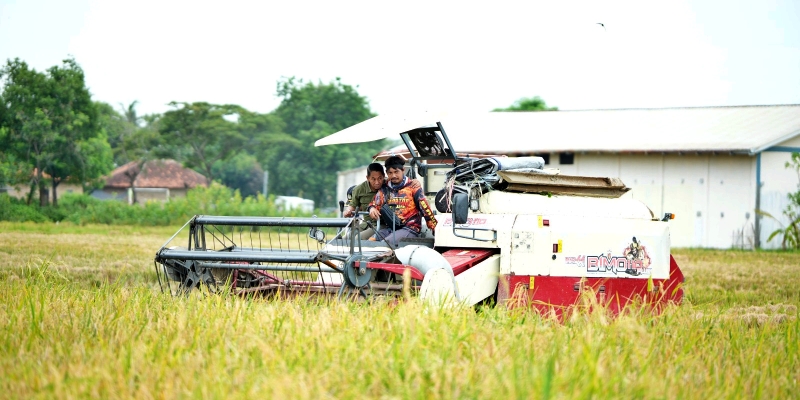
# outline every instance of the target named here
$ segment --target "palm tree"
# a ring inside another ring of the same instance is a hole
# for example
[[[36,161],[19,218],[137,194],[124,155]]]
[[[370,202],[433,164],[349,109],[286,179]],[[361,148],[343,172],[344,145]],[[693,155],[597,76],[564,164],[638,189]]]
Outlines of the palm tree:
[[[130,123],[139,128],[139,122],[141,121],[141,117],[138,117],[135,108],[139,100],[134,100],[126,108],[124,104],[120,103],[120,108],[125,119]]]

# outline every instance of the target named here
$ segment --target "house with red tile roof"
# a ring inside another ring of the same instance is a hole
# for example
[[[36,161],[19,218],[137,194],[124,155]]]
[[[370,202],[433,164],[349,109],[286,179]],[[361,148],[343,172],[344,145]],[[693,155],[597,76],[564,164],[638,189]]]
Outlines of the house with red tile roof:
[[[134,161],[121,166],[112,171],[103,188],[92,192],[93,197],[101,199],[112,199],[126,201],[130,204],[137,203],[144,203],[149,200],[166,201],[175,197],[185,197],[188,190],[198,186],[208,186],[208,182],[205,176],[193,170],[183,167],[179,162],[169,159],[160,159],[162,160]]]

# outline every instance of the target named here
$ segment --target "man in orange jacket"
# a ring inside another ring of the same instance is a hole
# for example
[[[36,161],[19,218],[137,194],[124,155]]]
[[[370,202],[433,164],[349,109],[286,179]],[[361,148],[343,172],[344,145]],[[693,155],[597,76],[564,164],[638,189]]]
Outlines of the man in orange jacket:
[[[386,183],[378,190],[368,208],[371,217],[377,220],[381,218],[381,207],[384,211],[384,217],[381,221],[381,228],[374,238],[378,240],[385,240],[391,245],[396,247],[400,239],[408,237],[418,237],[421,230],[422,217],[425,218],[428,228],[433,232],[437,224],[436,219],[418,180],[410,178],[404,175],[404,160],[396,155],[387,159],[384,164],[388,178]],[[394,221],[386,226],[387,216]]]

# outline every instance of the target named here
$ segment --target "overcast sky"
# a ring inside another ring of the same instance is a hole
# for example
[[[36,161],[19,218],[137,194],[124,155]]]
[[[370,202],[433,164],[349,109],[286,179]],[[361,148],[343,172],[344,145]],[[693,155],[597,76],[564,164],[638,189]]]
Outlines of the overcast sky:
[[[18,0],[0,0],[0,60],[19,57],[37,70],[46,70],[71,54],[83,68],[94,99],[115,105],[139,100],[139,114],[168,111],[168,101],[231,103],[259,112],[272,111],[280,102],[275,96],[275,84],[283,75],[325,82],[337,77],[359,89],[377,114],[406,109],[469,110],[484,111],[507,106],[519,98],[538,95],[561,109],[591,109],[800,103],[800,1],[597,1],[577,2],[496,1],[483,3],[420,1],[387,2],[367,1],[340,1]]]

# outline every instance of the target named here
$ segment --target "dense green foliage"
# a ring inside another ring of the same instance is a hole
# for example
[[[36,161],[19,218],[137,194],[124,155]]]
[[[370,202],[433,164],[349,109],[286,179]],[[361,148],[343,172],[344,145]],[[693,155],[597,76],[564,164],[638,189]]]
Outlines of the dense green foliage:
[[[40,222],[51,222],[53,219],[45,215],[43,211],[47,208],[40,207],[37,205],[27,205],[23,202],[7,195],[0,195],[0,221],[25,222],[25,221]],[[64,218],[57,218],[56,221],[63,219]]]
[[[339,77],[327,84],[320,83],[316,85],[310,82],[305,83],[292,77],[279,81],[277,87],[277,95],[282,98],[281,103],[275,111],[276,115],[286,122],[286,132],[292,134],[313,129],[316,122],[323,122],[335,130],[340,130],[368,119],[374,116],[369,107],[367,99],[357,93],[356,88],[342,83]]]
[[[513,103],[512,105],[506,108],[497,108],[492,111],[496,111],[494,112],[503,111],[556,111],[559,109],[556,107],[548,107],[543,99],[538,96],[531,98],[522,98]]]
[[[256,196],[262,192],[264,171],[255,157],[243,151],[233,157],[227,162],[217,161],[212,168],[213,173],[225,186],[238,189],[243,197]]]
[[[7,195],[0,195],[0,221],[25,222],[69,222],[80,225],[91,224],[162,226],[184,223],[196,214],[267,216],[309,216],[297,210],[280,210],[275,206],[273,196],[266,198],[260,194],[244,198],[238,191],[216,184],[208,188],[200,187],[190,190],[185,198],[174,198],[167,202],[151,201],[138,206],[131,206],[119,201],[103,201],[84,194],[67,193],[62,198],[58,207],[43,207],[36,204],[26,205],[23,201],[15,199]]]

